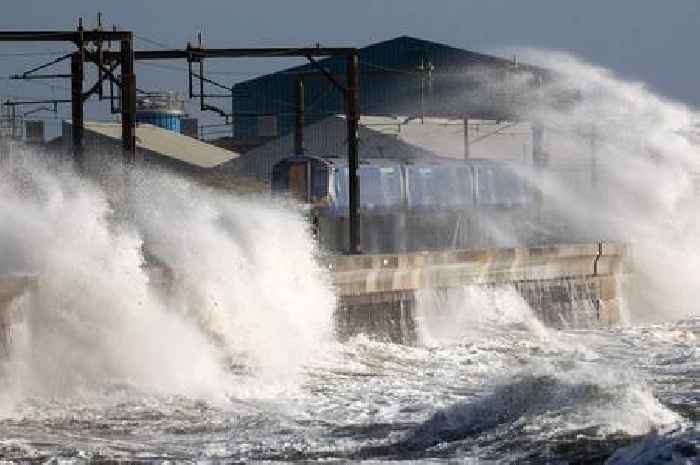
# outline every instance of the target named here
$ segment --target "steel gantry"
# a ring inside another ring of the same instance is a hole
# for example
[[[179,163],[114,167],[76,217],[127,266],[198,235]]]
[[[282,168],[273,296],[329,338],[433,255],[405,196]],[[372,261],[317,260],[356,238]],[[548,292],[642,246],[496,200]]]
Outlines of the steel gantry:
[[[134,56],[135,61],[186,59],[191,68],[192,63],[200,63],[205,59],[240,58],[266,58],[299,57],[306,58],[344,95],[347,128],[349,182],[349,215],[348,228],[349,237],[348,252],[352,254],[361,253],[359,204],[360,196],[360,185],[358,176],[359,160],[359,145],[358,136],[360,112],[359,107],[359,54],[357,48],[331,48],[321,47],[299,48],[212,48],[194,47],[189,43],[185,49],[135,51]],[[344,85],[327,72],[315,59],[315,57],[341,56],[345,58],[346,72],[346,81]],[[200,66],[199,80],[204,83],[203,78]],[[204,94],[201,87],[200,94]]]
[[[85,100],[96,93],[103,98],[103,80],[108,80],[111,86],[116,83],[120,90],[120,107],[123,145],[126,162],[133,162],[135,158],[136,79],[134,69],[134,61],[172,60],[185,59],[190,67],[190,82],[193,75],[199,78],[202,85],[205,81],[201,64],[199,75],[192,72],[192,64],[208,59],[241,58],[267,58],[300,57],[308,59],[344,97],[347,132],[349,179],[348,203],[349,207],[349,236],[348,253],[361,253],[359,204],[360,196],[360,185],[358,176],[359,158],[358,132],[359,126],[359,57],[357,48],[306,47],[302,48],[206,48],[189,44],[183,49],[172,49],[133,51],[133,32],[113,30],[84,30],[81,21],[76,31],[0,31],[0,42],[72,42],[78,50],[62,58],[71,58],[71,70],[72,140],[77,159],[82,158],[83,128],[84,124],[83,107]],[[314,58],[330,56],[344,56],[346,67],[346,83],[342,83],[324,69]],[[85,93],[83,89],[85,62],[95,63],[98,70],[98,81]],[[18,78],[68,78],[68,75],[31,75],[47,66],[41,66],[27,72]],[[119,42],[119,52],[104,48],[104,43]],[[119,76],[114,75],[117,67],[121,67]],[[115,97],[111,94],[112,110]],[[200,96],[205,97],[200,87]]]
[[[84,30],[80,21],[76,31],[0,31],[0,42],[70,42],[76,46],[77,50],[54,61],[13,77],[17,79],[38,79],[71,78],[71,121],[73,150],[78,163],[82,158],[84,116],[83,108],[85,100],[97,93],[102,99],[102,86],[104,78],[118,83],[120,88],[120,105],[122,121],[122,137],[125,159],[133,163],[135,151],[135,126],[136,90],[134,68],[133,35],[130,31],[96,29],[92,30]],[[71,61],[71,73],[64,75],[38,75],[34,73],[69,57]],[[83,89],[85,61],[93,61],[98,67],[98,81],[85,93]],[[118,42],[120,46],[118,53],[109,53],[103,49],[104,43]],[[112,72],[106,72],[107,68],[113,70],[121,66],[121,79],[117,79]],[[58,103],[68,103],[66,99],[54,101]],[[93,50],[87,49],[94,45]]]

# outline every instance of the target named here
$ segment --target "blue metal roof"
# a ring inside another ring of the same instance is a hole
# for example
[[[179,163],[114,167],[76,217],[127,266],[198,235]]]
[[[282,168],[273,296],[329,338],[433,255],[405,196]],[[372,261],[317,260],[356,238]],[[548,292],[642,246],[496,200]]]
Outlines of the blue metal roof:
[[[415,71],[415,67],[419,65],[421,59],[429,61],[436,67],[453,69],[478,64],[487,64],[508,67],[512,66],[512,61],[497,57],[474,52],[443,44],[408,36],[401,36],[359,49],[360,71],[379,71],[388,72]],[[317,74],[317,68],[311,64],[307,64],[289,68],[273,73],[237,83],[234,87],[242,87],[276,78],[289,79],[291,74],[295,77],[307,73]],[[331,73],[345,73],[345,62],[344,57],[328,57],[317,62]]]

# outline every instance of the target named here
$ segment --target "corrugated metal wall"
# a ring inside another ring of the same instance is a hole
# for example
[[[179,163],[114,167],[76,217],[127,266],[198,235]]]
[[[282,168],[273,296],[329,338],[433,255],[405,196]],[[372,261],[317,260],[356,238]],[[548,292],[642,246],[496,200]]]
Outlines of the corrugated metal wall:
[[[227,163],[221,168],[243,175],[257,178],[265,182],[269,182],[273,166],[282,159],[290,156],[293,152],[294,143],[292,134],[287,134],[254,149],[241,156],[240,158]],[[405,142],[399,139],[385,126],[382,131],[361,125],[359,130],[360,148],[360,158],[382,158],[413,159],[436,156],[431,151]],[[320,156],[335,155],[345,159],[347,155],[347,126],[344,118],[332,116],[306,127],[304,135],[304,147],[306,153]]]

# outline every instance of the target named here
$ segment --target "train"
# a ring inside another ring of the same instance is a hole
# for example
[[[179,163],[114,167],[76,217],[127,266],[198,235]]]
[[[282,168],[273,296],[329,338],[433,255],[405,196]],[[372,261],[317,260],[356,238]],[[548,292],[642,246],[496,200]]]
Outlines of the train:
[[[520,172],[523,167],[511,162],[478,159],[462,160],[443,159],[408,162],[395,159],[370,158],[360,160],[358,172],[360,183],[361,250],[368,253],[386,253],[528,244],[533,233],[537,207],[535,192]],[[330,156],[297,155],[285,158],[273,166],[271,184],[273,194],[290,196],[306,205],[315,234],[325,248],[334,252],[348,250],[348,165],[346,159]]]

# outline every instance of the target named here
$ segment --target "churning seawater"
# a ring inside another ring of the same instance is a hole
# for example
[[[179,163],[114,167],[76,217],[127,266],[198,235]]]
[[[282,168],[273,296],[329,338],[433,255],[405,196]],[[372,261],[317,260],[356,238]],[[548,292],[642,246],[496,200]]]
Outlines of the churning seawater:
[[[276,199],[227,195],[163,172],[103,164],[102,175],[90,180],[76,175],[69,166],[17,147],[0,159],[0,273],[33,273],[40,278],[35,292],[15,301],[10,355],[0,363],[0,460],[37,462],[142,461],[319,461],[515,463],[698,463],[700,403],[700,364],[698,356],[700,285],[700,218],[692,192],[700,155],[684,130],[691,124],[689,109],[656,96],[638,84],[621,82],[605,71],[562,56],[550,55],[546,65],[562,75],[548,91],[557,96],[563,87],[580,88],[579,103],[568,108],[546,107],[546,95],[527,106],[522,118],[554,127],[560,139],[548,141],[551,151],[587,158],[591,122],[597,122],[596,151],[605,185],[591,193],[555,176],[536,180],[549,205],[563,215],[574,232],[632,243],[632,286],[627,290],[624,323],[612,330],[554,330],[543,327],[514,289],[456,289],[438,296],[428,291],[418,294],[419,340],[415,346],[396,345],[362,336],[341,343],[332,336],[335,298],[327,272],[316,263],[319,253],[298,206]]]
[[[328,343],[292,384],[274,387],[245,374],[234,374],[220,389],[218,398],[162,392],[132,384],[105,380],[88,390],[57,397],[31,397],[22,400],[0,420],[0,453],[7,458],[43,461],[51,457],[79,460],[123,459],[153,461],[240,461],[259,460],[314,461],[322,459],[384,461],[399,460],[482,463],[600,463],[617,451],[618,460],[610,463],[698,463],[700,392],[697,340],[700,335],[700,320],[604,331],[553,331],[542,329],[512,293],[505,290],[496,299],[508,318],[486,322],[471,319],[458,338],[432,339],[426,334],[423,345],[408,347],[358,338],[343,344]],[[185,364],[177,368],[185,375],[196,376]],[[494,309],[470,306],[474,312]]]

